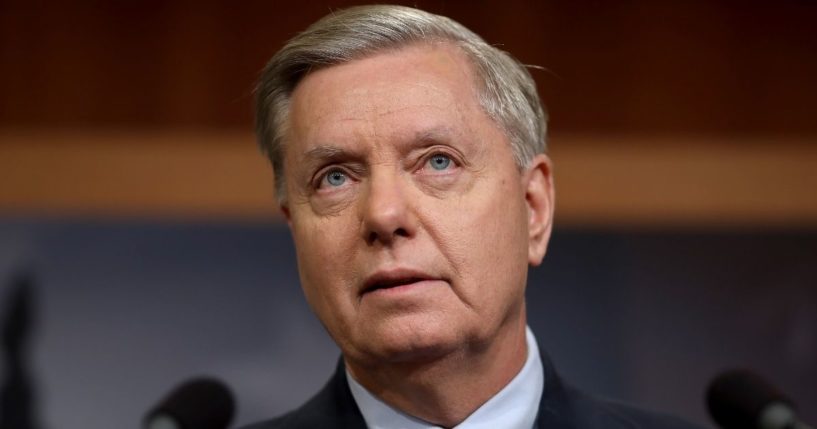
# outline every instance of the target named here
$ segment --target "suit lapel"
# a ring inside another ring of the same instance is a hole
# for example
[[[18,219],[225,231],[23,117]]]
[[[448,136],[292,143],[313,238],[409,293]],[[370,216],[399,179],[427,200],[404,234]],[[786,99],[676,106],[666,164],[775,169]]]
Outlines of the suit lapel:
[[[594,398],[563,383],[546,353],[540,353],[545,373],[545,385],[536,422],[536,429],[589,429],[594,428],[617,429],[639,429],[641,425],[614,406]]]
[[[556,372],[550,359],[544,352],[540,351],[541,359],[544,368],[545,378],[545,384],[536,421],[536,427],[539,429],[570,429],[579,428],[578,423],[574,415],[569,398],[560,378]]]
[[[325,428],[351,429],[366,429],[365,421],[351,393],[347,379],[343,360],[342,357],[339,361],[331,381],[317,397],[321,402],[321,408],[327,410],[327,415],[325,421]]]

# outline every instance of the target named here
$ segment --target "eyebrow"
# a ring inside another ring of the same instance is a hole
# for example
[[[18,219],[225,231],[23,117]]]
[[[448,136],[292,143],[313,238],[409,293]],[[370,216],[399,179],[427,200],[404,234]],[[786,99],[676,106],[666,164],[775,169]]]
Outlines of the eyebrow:
[[[304,155],[307,161],[318,161],[332,159],[349,158],[352,154],[348,150],[334,146],[319,146],[307,151]]]
[[[304,160],[308,163],[322,163],[328,161],[342,161],[361,158],[361,154],[357,151],[332,145],[322,145],[312,148],[304,153]],[[446,126],[435,126],[417,131],[412,138],[408,140],[411,147],[419,143],[438,143],[450,140],[453,133],[450,127]]]
[[[453,133],[449,126],[438,126],[422,130],[416,133],[413,139],[414,142],[438,142],[445,141],[450,139]]]

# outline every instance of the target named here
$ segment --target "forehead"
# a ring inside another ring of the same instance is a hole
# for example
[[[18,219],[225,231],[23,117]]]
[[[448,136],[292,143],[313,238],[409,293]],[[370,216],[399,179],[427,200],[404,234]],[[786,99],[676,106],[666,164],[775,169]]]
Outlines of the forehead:
[[[371,56],[318,70],[307,75],[296,88],[291,98],[291,136],[298,140],[333,139],[337,133],[343,133],[352,129],[366,128],[372,132],[414,132],[419,125],[431,128],[465,126],[474,115],[485,116],[478,101],[472,64],[462,51],[449,43],[423,43],[378,53]],[[387,129],[378,130],[379,125]]]

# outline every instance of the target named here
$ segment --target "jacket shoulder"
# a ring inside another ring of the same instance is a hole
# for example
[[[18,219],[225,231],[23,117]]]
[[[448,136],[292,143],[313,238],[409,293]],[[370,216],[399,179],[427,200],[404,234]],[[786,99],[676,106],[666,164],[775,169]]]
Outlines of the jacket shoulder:
[[[342,429],[366,429],[365,422],[349,389],[342,361],[338,365],[333,376],[319,392],[305,403],[296,409],[273,419],[246,426],[240,429],[305,429],[320,428],[331,429],[335,428]]]
[[[339,425],[339,417],[335,411],[327,407],[320,393],[296,409],[274,418],[247,426],[240,429],[300,429],[321,428],[344,427]]]
[[[694,424],[683,419],[669,414],[647,410],[635,406],[605,399],[597,398],[573,390],[574,399],[574,411],[577,416],[581,416],[586,424],[580,427],[597,428],[658,429],[705,429],[704,427]]]
[[[275,418],[246,426],[239,429],[302,429],[320,427],[320,421],[311,421],[310,416],[316,416],[305,408],[308,403],[297,409]]]

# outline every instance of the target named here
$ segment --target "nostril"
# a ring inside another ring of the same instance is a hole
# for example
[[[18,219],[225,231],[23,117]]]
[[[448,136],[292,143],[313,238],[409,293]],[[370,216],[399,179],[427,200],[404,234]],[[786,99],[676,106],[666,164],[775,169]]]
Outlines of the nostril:
[[[410,235],[407,229],[400,227],[393,231],[393,233],[389,235],[385,233],[382,237],[377,231],[371,231],[367,236],[367,241],[370,245],[378,241],[384,241],[391,242],[396,237],[409,237]]]

